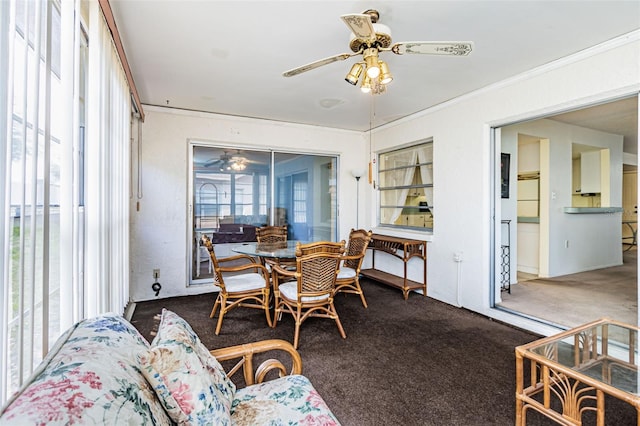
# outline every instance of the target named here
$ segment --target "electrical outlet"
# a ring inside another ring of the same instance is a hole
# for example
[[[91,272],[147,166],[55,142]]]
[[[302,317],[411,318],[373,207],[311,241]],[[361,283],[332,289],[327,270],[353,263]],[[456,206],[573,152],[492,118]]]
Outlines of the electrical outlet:
[[[159,279],[160,273],[160,269],[154,269],[153,272],[153,278],[157,280]]]

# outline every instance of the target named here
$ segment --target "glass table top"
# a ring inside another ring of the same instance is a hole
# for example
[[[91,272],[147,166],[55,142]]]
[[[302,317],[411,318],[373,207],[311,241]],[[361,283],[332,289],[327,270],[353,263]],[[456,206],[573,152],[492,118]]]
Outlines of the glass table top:
[[[278,258],[282,259],[289,258],[295,258],[296,247],[298,243],[303,244],[305,243],[302,241],[290,240],[290,241],[274,243],[262,243],[252,242],[242,243],[232,246],[231,250],[238,253],[261,257],[272,258]]]
[[[638,327],[628,325],[607,319],[602,319],[526,345],[526,351],[576,372],[628,393],[638,395]]]

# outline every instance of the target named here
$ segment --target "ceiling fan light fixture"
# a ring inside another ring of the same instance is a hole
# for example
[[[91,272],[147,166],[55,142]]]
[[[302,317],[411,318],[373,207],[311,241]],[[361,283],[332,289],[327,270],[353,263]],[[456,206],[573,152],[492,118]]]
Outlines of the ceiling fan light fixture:
[[[385,85],[389,83],[393,80],[393,77],[386,62],[382,61],[379,61],[380,73],[380,82]]]
[[[372,83],[371,79],[368,74],[367,75],[366,72],[364,77],[360,88],[363,93],[369,93],[371,90],[372,86],[371,82]]]
[[[363,64],[361,63],[355,63],[351,68],[349,72],[345,78],[345,81],[352,85],[356,85],[358,82],[364,68]]]
[[[244,162],[240,161],[234,161],[231,165],[231,169],[238,171],[244,170],[246,168],[246,164]]]
[[[376,79],[380,74],[380,69],[378,63],[378,50],[375,48],[370,48],[365,50],[363,54],[366,66],[366,74],[372,79]]]

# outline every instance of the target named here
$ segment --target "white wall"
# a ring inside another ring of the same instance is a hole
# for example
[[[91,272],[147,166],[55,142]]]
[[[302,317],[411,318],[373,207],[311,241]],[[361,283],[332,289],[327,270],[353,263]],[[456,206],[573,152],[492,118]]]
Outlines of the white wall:
[[[491,251],[493,195],[501,196],[491,166],[491,158],[499,159],[499,152],[494,152],[491,140],[491,128],[636,93],[640,87],[640,46],[637,32],[634,37],[619,39],[609,44],[547,66],[511,80],[435,107],[408,119],[401,120],[376,131],[373,136],[374,151],[386,150],[396,145],[431,137],[434,141],[434,234],[428,250],[428,296],[456,305],[457,301],[466,308],[542,333],[554,331],[531,321],[492,309],[490,287],[493,262],[498,254]],[[457,252],[463,252],[463,260],[459,269],[452,256]],[[496,205],[496,217],[500,219],[500,201]],[[372,207],[371,218],[376,217]]]
[[[454,305],[458,303],[467,308],[542,333],[555,331],[530,321],[490,309],[490,287],[494,254],[491,243],[494,194],[500,195],[491,166],[493,157],[500,157],[492,148],[491,128],[562,111],[595,102],[637,93],[640,87],[640,45],[637,34],[627,37],[496,85],[462,97],[376,130],[372,136],[373,150],[378,151],[432,137],[434,141],[434,235],[398,231],[392,234],[431,240],[428,250],[428,295]],[[142,171],[145,189],[140,212],[132,211],[132,299],[145,300],[153,297],[150,289],[152,268],[159,266],[164,269],[160,281],[164,285],[161,297],[188,294],[186,266],[187,243],[186,238],[186,142],[189,137],[232,143],[294,148],[321,147],[341,155],[339,195],[341,238],[345,238],[354,221],[355,180],[349,175],[352,168],[366,168],[368,156],[362,135],[343,131],[203,114],[197,115],[179,114],[148,107],[148,116],[143,129]],[[362,179],[360,187],[360,227],[376,228],[375,190]],[[458,265],[453,259],[454,253],[462,253],[462,262]],[[500,204],[498,199],[496,217],[500,217]]]
[[[211,141],[244,148],[257,147],[277,149],[292,152],[321,153],[339,156],[338,194],[339,228],[339,238],[347,239],[349,231],[356,224],[355,207],[356,182],[350,173],[353,168],[367,169],[364,134],[356,132],[212,114],[189,112],[158,107],[145,106],[146,118],[142,128],[140,166],[142,189],[142,198],[137,209],[134,195],[131,211],[131,297],[135,302],[157,298],[151,288],[153,281],[153,269],[160,269],[161,291],[158,298],[200,293],[214,291],[213,285],[186,287],[189,281],[187,255],[191,251],[188,225],[188,140]],[[371,193],[360,191],[360,207],[369,204]],[[362,207],[360,213],[360,223],[364,223]]]

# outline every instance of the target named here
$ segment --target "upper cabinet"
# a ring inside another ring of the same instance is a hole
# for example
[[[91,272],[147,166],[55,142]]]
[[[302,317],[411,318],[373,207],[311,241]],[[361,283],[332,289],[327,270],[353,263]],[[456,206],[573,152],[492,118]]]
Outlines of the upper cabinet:
[[[603,178],[609,175],[609,149],[604,149],[602,150],[583,152],[581,155],[581,166],[580,175],[581,179],[580,188],[582,193],[601,193],[603,186]]]
[[[579,155],[574,154],[572,177],[572,187],[574,195],[579,197],[573,199],[572,207],[605,207],[610,205],[610,150],[574,144],[574,150],[580,150]],[[580,196],[592,198],[596,196],[596,199],[580,199]]]

